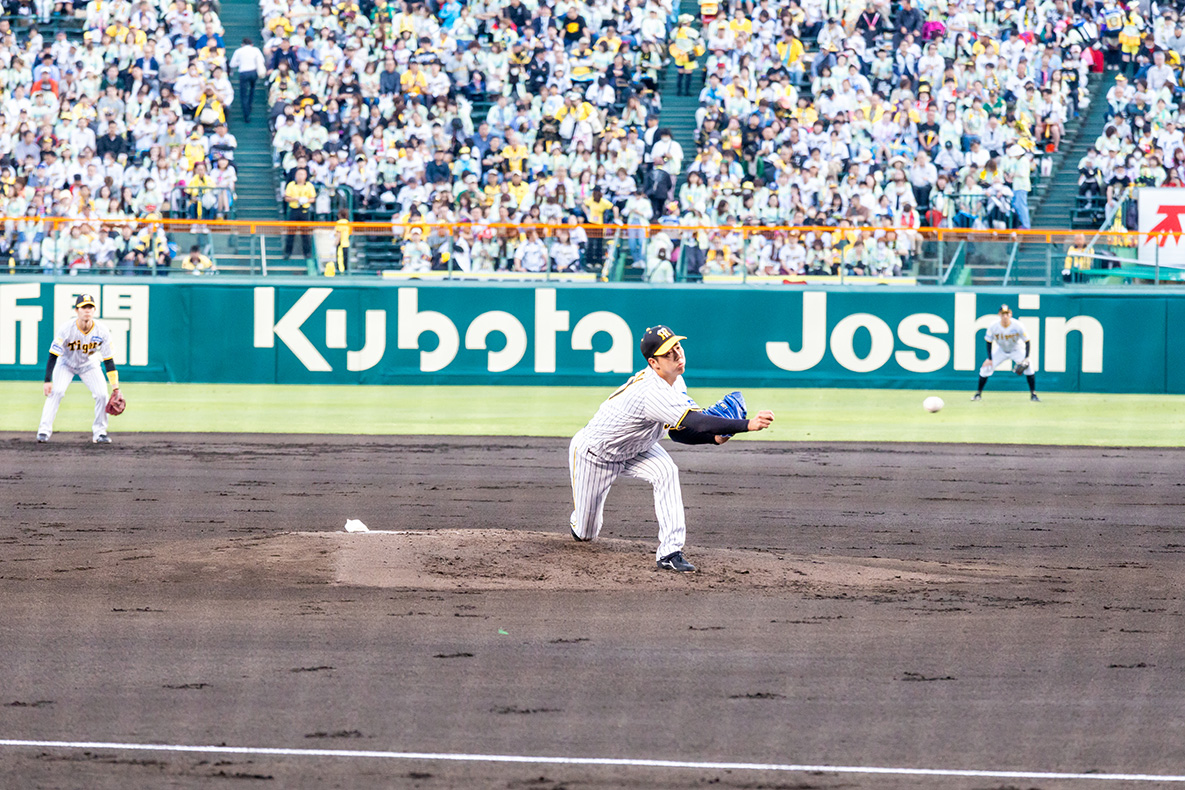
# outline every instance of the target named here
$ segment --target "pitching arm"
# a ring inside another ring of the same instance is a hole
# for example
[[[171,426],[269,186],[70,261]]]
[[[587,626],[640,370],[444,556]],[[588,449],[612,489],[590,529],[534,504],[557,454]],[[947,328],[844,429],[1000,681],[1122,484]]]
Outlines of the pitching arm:
[[[687,428],[670,430],[668,434],[672,441],[682,444],[690,445],[713,444],[718,444],[715,433],[708,431],[693,431]]]
[[[753,419],[738,419],[724,418],[696,411],[688,411],[678,424],[669,428],[672,440],[688,444],[722,443],[716,437],[744,432],[765,430],[772,423],[774,414],[770,411],[762,411]],[[686,431],[690,441],[683,441],[677,435]]]
[[[732,434],[749,431],[749,420],[718,417],[698,411],[689,411],[677,425],[672,426],[671,430],[675,432],[687,430],[693,433],[707,433],[712,435],[727,434]]]

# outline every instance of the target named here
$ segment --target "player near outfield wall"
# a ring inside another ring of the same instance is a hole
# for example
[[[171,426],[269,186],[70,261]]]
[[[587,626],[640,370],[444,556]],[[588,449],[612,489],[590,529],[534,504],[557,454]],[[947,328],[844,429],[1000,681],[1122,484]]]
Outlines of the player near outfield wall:
[[[1008,360],[1013,362],[1015,373],[1026,376],[1032,402],[1039,402],[1035,387],[1035,375],[1030,359],[1031,343],[1028,333],[1021,322],[1012,318],[1012,311],[1008,304],[1003,304],[999,311],[999,319],[988,328],[985,336],[987,356],[980,369],[977,392],[972,396],[972,401],[980,401],[987,381],[999,365]]]
[[[94,419],[92,427],[92,442],[100,444],[111,443],[107,434],[108,418],[108,382],[112,388],[112,401],[122,402],[118,377],[111,346],[111,333],[107,326],[94,319],[96,304],[92,295],[82,294],[76,298],[74,308],[77,316],[58,329],[49,351],[43,388],[46,398],[37,435],[38,442],[48,442],[53,432],[53,423],[68,386],[76,375],[89,389],[94,400]],[[100,369],[100,359],[106,371],[106,380]]]

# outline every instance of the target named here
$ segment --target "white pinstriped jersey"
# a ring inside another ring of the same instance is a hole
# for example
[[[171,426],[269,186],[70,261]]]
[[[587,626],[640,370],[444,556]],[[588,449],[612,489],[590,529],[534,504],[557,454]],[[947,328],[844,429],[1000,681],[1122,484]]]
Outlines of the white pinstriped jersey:
[[[1007,328],[1003,327],[1001,322],[997,321],[986,332],[986,340],[1006,353],[1014,352],[1025,343],[1029,341],[1029,337],[1023,325],[1017,320],[1013,319]]]
[[[77,319],[73,319],[59,328],[49,353],[59,356],[59,363],[63,363],[75,371],[81,371],[89,367],[97,366],[99,361],[112,358],[111,339],[110,330],[99,321],[94,321],[90,331],[84,334],[78,327]]]
[[[689,410],[698,408],[688,395],[682,377],[678,377],[673,385],[669,384],[651,368],[647,368],[633,376],[603,403],[583,431],[586,446],[601,460],[616,462],[631,459],[651,448],[661,439],[666,428],[678,424]]]

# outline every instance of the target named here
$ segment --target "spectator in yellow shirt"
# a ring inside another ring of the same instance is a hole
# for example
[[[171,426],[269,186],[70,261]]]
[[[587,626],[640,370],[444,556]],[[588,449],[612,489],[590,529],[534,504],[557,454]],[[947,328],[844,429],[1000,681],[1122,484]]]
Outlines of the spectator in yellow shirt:
[[[326,264],[325,276],[334,276],[338,273],[343,273],[347,272],[349,254],[351,227],[349,220],[349,211],[345,207],[338,210],[338,218],[335,224],[335,233],[337,244],[337,250],[336,261],[331,261]]]
[[[190,136],[185,142],[182,152],[186,168],[189,172],[195,170],[197,164],[206,161],[208,156],[207,143],[199,127],[195,127]]]
[[[525,145],[514,131],[507,132],[507,144],[503,147],[501,154],[506,163],[508,172],[523,172],[523,162],[528,158],[530,152],[526,145]]]
[[[194,118],[199,123],[208,128],[212,128],[218,124],[226,122],[224,106],[218,99],[212,87],[208,86],[203,92],[195,109]]]
[[[184,188],[185,194],[188,199],[188,213],[190,217],[200,221],[205,216],[214,213],[212,209],[217,206],[217,195],[214,191],[214,183],[208,175],[206,162],[204,159],[196,163],[193,174]]]
[[[288,220],[294,222],[307,222],[310,218],[310,212],[316,198],[316,191],[313,185],[307,182],[308,172],[303,168],[299,168],[295,173],[294,180],[286,185],[284,195],[288,210]],[[302,226],[288,232],[285,242],[285,259],[290,258],[296,236],[300,237],[303,257],[307,258],[310,253],[310,243],[307,228]]]
[[[523,179],[521,171],[512,171],[510,181],[507,185],[507,190],[513,199],[515,206],[522,207],[530,191],[531,185]]]
[[[753,28],[752,21],[746,17],[744,11],[738,8],[735,13],[734,18],[730,21],[729,26],[735,34],[744,34],[751,37]]]
[[[1078,283],[1083,282],[1085,278],[1082,272],[1090,269],[1094,251],[1093,247],[1088,246],[1084,234],[1076,234],[1065,258],[1062,274],[1064,283]]]
[[[202,254],[198,245],[193,245],[190,250],[189,254],[182,260],[182,266],[183,270],[191,272],[196,275],[207,273],[213,273],[215,270],[215,266],[212,260],[208,257]]]
[[[584,201],[583,208],[589,224],[604,225],[607,219],[612,219],[612,214],[615,210],[614,204],[603,197],[601,187],[595,187],[592,192],[592,196]],[[599,228],[589,230],[587,265],[591,268],[600,269],[603,263],[604,247],[604,232]]]
[[[409,62],[407,70],[405,71],[400,80],[401,87],[404,93],[410,96],[418,96],[426,93],[428,86],[426,74],[422,70],[418,62],[414,61]]]

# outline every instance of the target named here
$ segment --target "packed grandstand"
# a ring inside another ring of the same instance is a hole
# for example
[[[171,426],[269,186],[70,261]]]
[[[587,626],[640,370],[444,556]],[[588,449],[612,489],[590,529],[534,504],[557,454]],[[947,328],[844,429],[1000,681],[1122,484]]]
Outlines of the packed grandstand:
[[[1029,193],[1050,168],[1068,130],[1097,103],[1106,102],[1106,129],[1078,166],[1081,198],[1110,218],[1132,185],[1180,185],[1185,177],[1185,144],[1176,101],[1185,33],[1173,7],[1054,0],[901,0],[897,3],[779,0],[672,4],[671,0],[430,2],[263,0],[255,36],[226,41],[217,2],[19,0],[7,3],[0,25],[1,148],[8,262],[50,272],[91,268],[121,272],[216,269],[203,240],[215,220],[236,217],[236,124],[254,108],[267,116],[276,202],[287,221],[338,221],[330,238],[339,251],[325,272],[353,272],[360,263],[347,255],[353,220],[386,223],[384,266],[417,273],[445,267],[465,271],[600,272],[616,261],[654,281],[718,274],[894,276],[912,272],[924,228],[1029,228]],[[309,233],[292,225],[282,254],[312,257]]]

